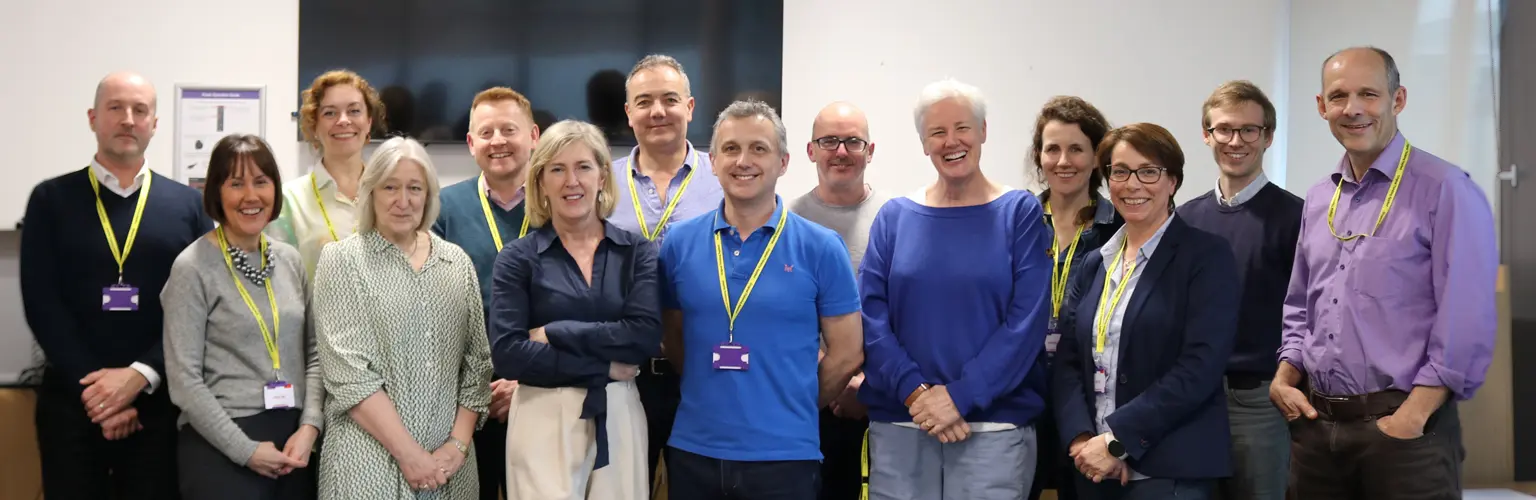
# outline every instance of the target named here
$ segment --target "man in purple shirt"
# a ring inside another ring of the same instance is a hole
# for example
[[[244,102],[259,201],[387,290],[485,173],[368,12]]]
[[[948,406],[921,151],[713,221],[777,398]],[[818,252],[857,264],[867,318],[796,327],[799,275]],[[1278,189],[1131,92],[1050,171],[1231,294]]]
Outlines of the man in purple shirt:
[[[1471,398],[1484,379],[1495,340],[1495,283],[1497,256],[1491,207],[1482,191],[1460,168],[1413,146],[1398,130],[1395,117],[1405,108],[1407,95],[1391,55],[1379,49],[1367,47],[1342,50],[1325,60],[1317,108],[1346,152],[1336,172],[1307,190],[1299,243],[1286,301],[1279,369],[1270,388],[1270,397],[1292,423],[1291,499],[1461,498],[1460,470],[1464,455],[1456,403]]]
[[[659,241],[670,225],[714,210],[723,200],[723,192],[706,152],[697,151],[687,139],[687,131],[695,106],[687,75],[678,60],[666,55],[649,55],[636,64],[627,78],[625,111],[638,143],[629,155],[616,159],[612,165],[614,178],[619,184],[615,209],[608,222],[622,229],[641,234],[647,239]],[[650,478],[655,478],[660,453],[667,446],[680,396],[678,374],[665,358],[653,358],[641,368],[636,381],[648,422]]]

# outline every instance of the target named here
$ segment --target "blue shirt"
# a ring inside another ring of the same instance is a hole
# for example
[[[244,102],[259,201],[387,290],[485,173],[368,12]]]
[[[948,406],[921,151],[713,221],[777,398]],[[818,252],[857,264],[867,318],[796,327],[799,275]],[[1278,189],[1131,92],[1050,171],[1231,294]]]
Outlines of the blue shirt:
[[[614,381],[609,378],[610,361],[637,365],[659,353],[661,339],[655,243],[606,223],[603,237],[593,254],[589,284],[574,258],[566,250],[551,224],[508,244],[495,261],[493,295],[488,319],[492,362],[506,378],[534,387],[579,387],[588,389],[580,419],[594,419],[597,437],[596,469],[608,464],[606,384]],[[529,330],[542,325],[549,343],[531,342]]]
[[[662,234],[655,239],[662,240],[669,226],[701,215],[712,210],[722,202],[723,191],[707,154],[697,151],[690,143],[682,166],[666,188],[667,199],[662,199],[654,181],[639,170],[639,147],[634,148],[630,155],[616,159],[611,166],[617,188],[617,198],[614,212],[607,220],[622,229],[644,236],[639,220],[636,215],[634,199],[630,193],[628,182],[632,179],[647,230]],[[679,190],[691,172],[693,176],[686,190],[682,191],[673,212],[659,231],[657,227],[668,204],[679,196]]]
[[[662,245],[660,260],[663,308],[682,311],[684,356],[681,399],[669,445],[688,452],[722,460],[743,461],[821,460],[818,419],[818,350],[820,343],[820,318],[856,313],[860,306],[854,274],[841,238],[834,232],[790,212],[781,228],[778,221],[786,206],[776,197],[777,208],[766,224],[749,235],[745,242],[723,217],[723,203],[713,212],[673,225]],[[735,342],[749,350],[749,368],[741,371],[713,369],[712,350],[728,340],[729,320],[721,294],[713,238],[718,233],[733,307],[775,231],[783,231],[735,323]]]
[[[904,400],[922,383],[945,386],[959,413],[968,422],[1010,423],[1022,428],[1042,413],[1048,375],[1041,360],[1050,310],[1049,285],[1052,266],[1048,250],[1053,231],[1042,223],[1043,207],[1032,193],[1015,189],[984,205],[939,208],[924,206],[909,198],[894,199],[883,207],[872,225],[869,244],[859,273],[863,295],[866,378],[858,397],[869,406],[870,419],[879,422],[911,422]]]

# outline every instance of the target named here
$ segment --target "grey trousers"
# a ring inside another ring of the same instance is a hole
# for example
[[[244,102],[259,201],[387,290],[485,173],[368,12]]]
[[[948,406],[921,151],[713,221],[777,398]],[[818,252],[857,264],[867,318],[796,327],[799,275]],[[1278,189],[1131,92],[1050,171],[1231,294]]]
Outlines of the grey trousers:
[[[1283,416],[1270,400],[1267,383],[1257,388],[1247,390],[1227,388],[1229,417],[1232,443],[1233,476],[1218,481],[1213,497],[1219,500],[1283,500],[1286,493],[1291,447],[1289,428]]]
[[[946,444],[918,429],[898,426],[890,423],[872,422],[869,429],[871,462],[869,493],[870,500],[1022,500],[1028,497],[1038,452],[1034,427],[992,432],[974,432],[963,442]]]

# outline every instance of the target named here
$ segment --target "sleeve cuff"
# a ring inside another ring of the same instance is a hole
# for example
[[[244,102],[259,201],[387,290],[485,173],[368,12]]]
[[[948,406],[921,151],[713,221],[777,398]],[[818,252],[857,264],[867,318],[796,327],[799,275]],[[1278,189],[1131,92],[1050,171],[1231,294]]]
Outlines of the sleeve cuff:
[[[1278,357],[1279,361],[1289,363],[1299,371],[1305,374],[1306,370],[1301,358],[1301,352],[1299,348],[1290,347],[1279,350]]]
[[[161,382],[159,374],[151,367],[141,362],[134,362],[129,367],[143,375],[147,382],[147,384],[143,391],[145,394],[153,394],[158,388]]]
[[[1470,397],[1466,390],[1465,375],[1435,362],[1430,362],[1420,368],[1414,378],[1413,385],[1417,386],[1438,387],[1445,387],[1452,393],[1457,400],[1465,400]]]
[[[975,403],[975,393],[971,385],[964,380],[958,380],[953,383],[946,385],[946,389],[961,418],[966,418],[971,411],[977,406]]]
[[[860,311],[861,305],[861,301],[856,298],[850,300],[821,304],[818,308],[818,315],[822,317],[835,317],[849,314]]]
[[[226,454],[231,461],[243,467],[248,463],[260,444],[253,440],[247,439],[235,445],[232,445]]]

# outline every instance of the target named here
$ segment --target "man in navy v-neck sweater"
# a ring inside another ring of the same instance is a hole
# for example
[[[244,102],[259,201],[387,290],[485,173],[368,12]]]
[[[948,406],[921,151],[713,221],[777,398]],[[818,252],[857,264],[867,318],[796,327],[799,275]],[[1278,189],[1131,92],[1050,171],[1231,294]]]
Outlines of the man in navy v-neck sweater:
[[[162,312],[159,296],[177,254],[214,226],[201,210],[201,196],[196,190],[149,171],[142,156],[155,127],[153,86],[136,74],[109,74],[100,84],[90,118],[99,149],[90,166],[42,182],[33,189],[26,210],[20,256],[22,295],[27,323],[47,359],[36,412],[44,487],[49,499],[177,499],[175,456],[177,412],[163,387]],[[137,311],[104,311],[103,289],[120,283],[137,288]],[[120,247],[128,252],[120,272],[98,213],[98,199]],[[145,197],[140,224],[130,249],[126,247],[140,199]],[[92,189],[93,175],[100,187]]]
[[[1205,103],[1203,128],[1206,144],[1212,148],[1220,173],[1217,188],[1180,207],[1179,214],[1189,225],[1224,237],[1230,244],[1237,263],[1236,273],[1241,284],[1238,333],[1226,372],[1226,387],[1233,448],[1234,474],[1218,483],[1224,497],[1249,500],[1280,500],[1286,492],[1290,449],[1287,421],[1269,401],[1269,384],[1278,366],[1283,308],[1299,234],[1303,200],[1268,181],[1263,172],[1262,155],[1272,141],[1277,112],[1261,90],[1249,82],[1237,81],[1221,85]]]

